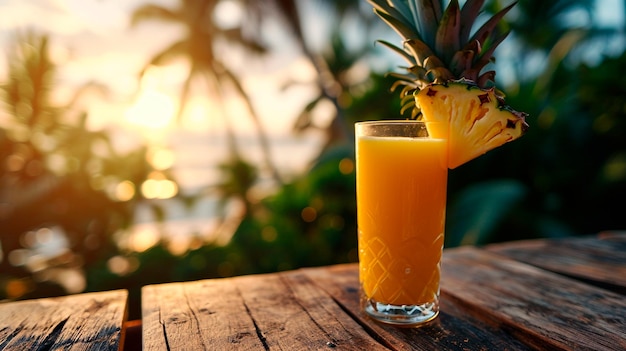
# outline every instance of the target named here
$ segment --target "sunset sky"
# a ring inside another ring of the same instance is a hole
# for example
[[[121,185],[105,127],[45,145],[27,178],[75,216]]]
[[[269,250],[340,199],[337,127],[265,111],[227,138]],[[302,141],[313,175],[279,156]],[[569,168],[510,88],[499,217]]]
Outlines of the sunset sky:
[[[0,50],[6,52],[16,31],[31,28],[50,35],[53,59],[60,69],[55,93],[59,103],[65,102],[76,87],[90,81],[104,83],[111,89],[109,97],[95,96],[85,101],[85,108],[89,110],[90,125],[96,129],[115,129],[121,145],[138,140],[167,145],[175,135],[205,135],[221,131],[223,126],[214,102],[206,99],[206,91],[200,89],[193,98],[183,121],[177,124],[173,119],[178,105],[179,90],[188,68],[183,61],[166,67],[149,69],[144,79],[139,81],[139,72],[150,57],[183,35],[182,28],[160,22],[145,22],[133,28],[129,25],[130,13],[141,4],[154,3],[170,8],[178,6],[178,0],[0,0]],[[273,135],[294,139],[290,132],[293,120],[316,91],[307,86],[281,91],[280,87],[289,77],[311,82],[315,77],[312,67],[290,47],[290,37],[271,24],[265,28],[273,46],[273,56],[263,60],[247,60],[245,56],[234,54],[227,59],[235,69],[246,66],[246,74],[238,72],[267,130]],[[602,0],[597,7],[599,21],[608,26],[623,23],[623,0]],[[226,105],[233,123],[241,134],[252,134],[252,126],[246,112],[237,101],[226,101]],[[232,3],[224,2],[215,17],[221,20],[237,18],[240,13]],[[0,54],[0,81],[6,77],[6,54]],[[281,153],[277,152],[278,163],[288,165],[294,161],[302,163],[303,157],[280,159]],[[313,9],[306,12],[308,21],[314,21],[317,12]],[[308,6],[316,2],[311,0],[302,2]],[[568,20],[578,21],[577,13]],[[502,54],[504,62],[509,58]],[[307,143],[316,137],[312,135]]]
[[[70,96],[80,86],[91,81],[103,83],[111,90],[109,96],[91,95],[82,104],[89,113],[90,128],[111,130],[115,144],[121,149],[147,144],[152,146],[151,155],[165,155],[160,159],[165,166],[173,165],[173,173],[182,189],[189,192],[215,183],[219,176],[214,166],[223,161],[226,154],[222,121],[219,111],[206,96],[206,91],[201,89],[193,96],[183,121],[177,123],[174,118],[181,84],[188,72],[184,61],[166,67],[149,69],[143,80],[139,80],[139,73],[151,56],[168,46],[184,34],[181,27],[160,22],[145,22],[130,29],[130,16],[134,9],[145,3],[157,3],[169,8],[177,7],[180,0],[0,0],[0,83],[7,78],[7,53],[18,30],[32,29],[49,36],[52,59],[59,69],[54,93],[55,101],[60,105],[67,103]],[[288,176],[302,172],[317,152],[321,139],[315,134],[300,139],[291,133],[292,124],[298,112],[315,92],[310,86],[280,91],[286,79],[295,77],[306,82],[316,79],[314,69],[291,48],[285,34],[271,25],[266,29],[273,41],[273,55],[267,59],[247,62],[245,57],[234,54],[227,59],[234,69],[245,66],[248,73],[244,75],[237,71],[257,110],[268,133],[272,135],[273,162]],[[209,200],[198,203],[192,212],[173,201],[169,206],[166,220],[174,222],[179,229],[192,226],[181,232],[208,231],[206,227],[215,224],[207,220],[207,214],[214,210],[214,203]],[[225,102],[233,124],[244,139],[242,150],[249,161],[261,163],[259,147],[247,113],[236,100]],[[157,234],[152,223],[136,226],[129,238],[140,238],[144,244]],[[235,18],[239,15],[236,7],[226,5],[220,8],[218,18]],[[150,210],[140,208],[136,219],[138,223],[152,221]]]
[[[140,70],[152,55],[167,46],[183,34],[182,28],[160,22],[144,22],[133,28],[129,25],[130,14],[139,4],[156,3],[171,8],[178,6],[179,0],[130,0],[126,1],[100,0],[0,0],[0,47],[5,53],[16,31],[31,28],[50,34],[53,59],[59,65],[60,71],[57,96],[63,102],[74,88],[91,80],[104,83],[111,89],[112,95],[105,99],[100,97],[89,100],[90,120],[92,126],[97,129],[113,125],[137,130],[149,139],[160,138],[174,127],[173,114],[178,105],[179,87],[187,72],[187,65],[183,62],[166,67],[149,69],[143,81],[138,80]],[[248,72],[242,79],[266,125],[271,125],[273,133],[288,134],[292,120],[303,104],[302,96],[306,96],[308,90],[280,92],[279,88],[286,78],[296,74],[305,80],[314,78],[312,68],[293,51],[284,46],[284,50],[277,52],[275,56],[262,61],[246,62],[245,57],[233,56],[231,62],[246,64]],[[175,127],[201,132],[221,129],[219,118],[206,118],[215,112],[215,107],[202,96],[192,97],[186,118],[182,124]],[[245,111],[238,111],[240,103],[227,103],[242,134],[250,131],[249,120],[245,116]],[[231,18],[238,15],[236,6],[222,6],[217,16],[221,18]],[[6,55],[0,55],[0,79],[6,77]],[[288,38],[282,38],[279,31],[275,29],[274,38],[279,41],[288,42]]]

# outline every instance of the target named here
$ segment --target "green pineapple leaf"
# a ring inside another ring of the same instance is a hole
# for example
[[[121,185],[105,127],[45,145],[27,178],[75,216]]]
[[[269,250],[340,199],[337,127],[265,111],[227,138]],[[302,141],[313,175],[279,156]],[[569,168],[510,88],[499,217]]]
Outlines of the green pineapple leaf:
[[[479,42],[481,46],[484,46],[486,42],[496,43],[496,45],[491,44],[492,46],[496,46],[508,35],[508,31],[504,34],[499,31],[497,31],[497,27],[502,18],[509,12],[517,2],[517,0],[510,5],[506,7],[497,13],[481,26],[474,34],[471,38],[468,43],[475,41]]]
[[[435,50],[442,56],[441,58],[445,63],[449,64],[455,53],[461,49],[460,34],[461,23],[460,16],[460,10],[458,0],[452,0],[446,9],[440,22],[437,31],[436,37]]]
[[[461,42],[467,42],[470,36],[472,28],[473,28],[475,19],[477,18],[481,10],[485,0],[467,0],[462,9],[461,10],[461,15],[460,38]]]
[[[409,7],[411,12],[415,18],[416,24],[416,28],[418,28],[424,42],[431,47],[435,47],[435,43],[437,38],[437,32],[438,24],[442,16],[442,5],[440,0],[409,0]]]

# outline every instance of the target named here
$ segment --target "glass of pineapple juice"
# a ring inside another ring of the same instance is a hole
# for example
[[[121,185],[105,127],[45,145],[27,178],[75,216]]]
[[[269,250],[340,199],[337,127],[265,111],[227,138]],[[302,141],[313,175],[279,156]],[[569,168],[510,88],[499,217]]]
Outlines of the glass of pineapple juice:
[[[440,263],[443,249],[447,180],[447,140],[429,137],[424,123],[416,121],[396,121],[383,120],[355,123],[356,145],[356,173],[358,241],[361,296],[361,306],[368,315],[379,321],[398,325],[417,326],[435,318],[439,312],[439,297]]]

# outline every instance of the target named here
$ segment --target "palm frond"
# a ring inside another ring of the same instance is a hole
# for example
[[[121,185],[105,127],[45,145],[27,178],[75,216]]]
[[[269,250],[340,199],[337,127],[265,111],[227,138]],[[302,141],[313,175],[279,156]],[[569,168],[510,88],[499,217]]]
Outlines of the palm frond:
[[[132,28],[139,23],[149,20],[155,20],[169,22],[181,22],[181,16],[176,12],[164,7],[158,5],[152,4],[148,4],[140,6],[132,12],[130,24]]]

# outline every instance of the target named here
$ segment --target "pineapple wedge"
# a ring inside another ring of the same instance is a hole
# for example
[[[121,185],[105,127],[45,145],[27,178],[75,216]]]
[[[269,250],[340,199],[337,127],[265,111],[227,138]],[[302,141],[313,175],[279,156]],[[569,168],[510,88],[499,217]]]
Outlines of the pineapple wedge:
[[[497,95],[494,89],[482,89],[465,81],[452,81],[445,84],[432,84],[415,93],[415,103],[421,111],[422,119],[426,123],[429,134],[433,137],[448,139],[448,168],[453,169],[493,149],[522,136],[528,127],[525,121],[526,113],[515,111],[505,104],[503,99]]]

